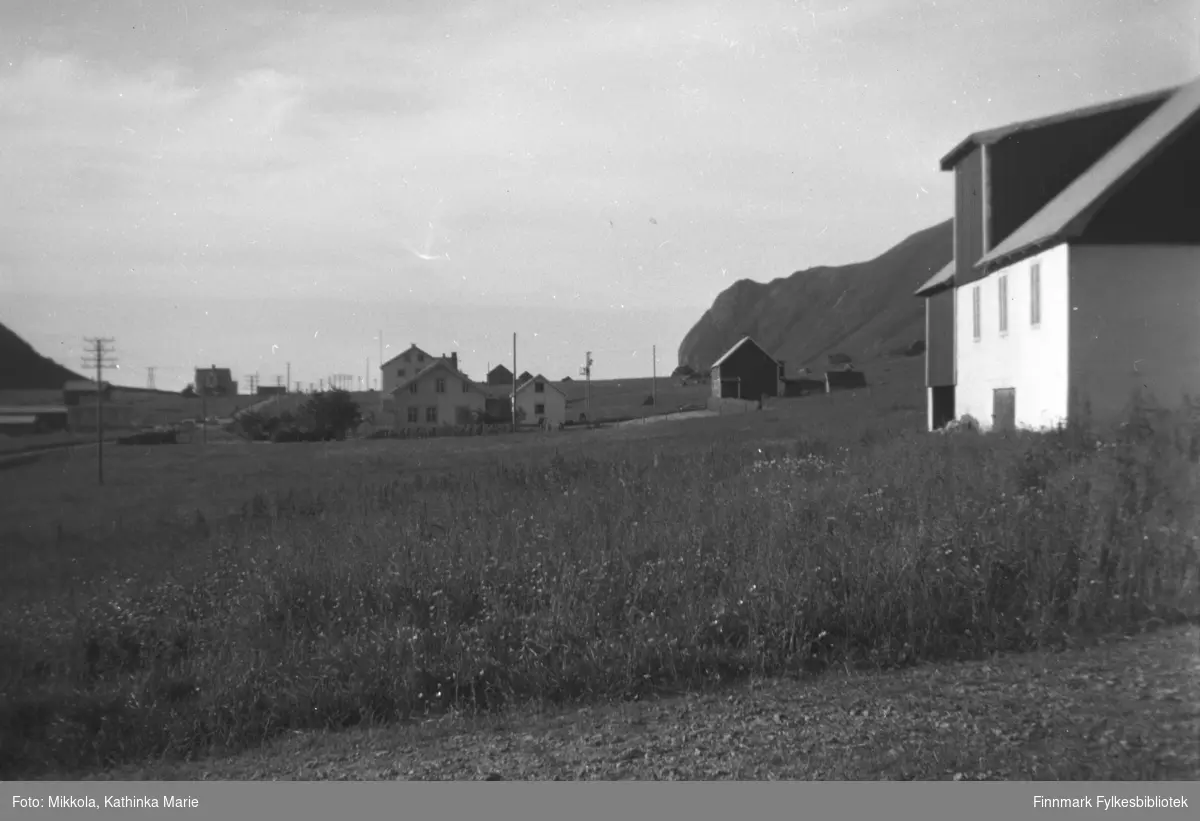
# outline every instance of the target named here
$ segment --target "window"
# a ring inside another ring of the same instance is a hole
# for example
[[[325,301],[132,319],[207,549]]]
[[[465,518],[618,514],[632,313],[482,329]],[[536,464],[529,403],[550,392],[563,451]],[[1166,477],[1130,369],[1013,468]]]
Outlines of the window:
[[[435,388],[437,393],[446,393],[446,380],[443,378],[439,378],[436,380],[436,384]]]
[[[978,342],[981,338],[981,299],[980,286],[977,285],[972,288],[973,316],[973,339]]]
[[[1031,324],[1034,328],[1040,326],[1041,314],[1040,263],[1035,263],[1031,266],[1030,273],[1031,311]]]
[[[417,357],[417,361],[419,362],[423,362],[425,361],[425,357],[423,353],[418,353]]]
[[[535,385],[535,393],[545,393],[545,384],[538,381]]]
[[[425,421],[428,423],[437,423],[438,419],[438,410],[436,406],[426,407],[426,412]]]
[[[545,404],[536,404],[534,409],[535,415],[541,416],[545,414]]]
[[[461,388],[463,393],[467,393],[469,390],[469,385],[465,380],[461,382]]]
[[[407,421],[410,423],[417,423],[419,419],[418,407],[412,406],[407,408]]]
[[[414,382],[409,385],[409,389],[410,393],[415,394],[418,392],[418,382]]]
[[[401,368],[402,369],[398,369],[396,375],[399,377],[404,377],[406,374],[405,369]]]
[[[1008,284],[1007,275],[1002,275],[998,278],[999,314],[999,330],[1001,334],[1006,334],[1008,330]]]

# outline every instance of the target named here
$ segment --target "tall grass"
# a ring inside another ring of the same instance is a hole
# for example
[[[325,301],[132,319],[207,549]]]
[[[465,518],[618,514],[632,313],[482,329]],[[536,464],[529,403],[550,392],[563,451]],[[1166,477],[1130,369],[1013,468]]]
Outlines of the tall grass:
[[[883,667],[1055,644],[1080,631],[1122,629],[1149,619],[1176,620],[1200,613],[1196,511],[1200,424],[1138,408],[1124,427],[1101,441],[1088,429],[1009,437],[856,434],[843,440],[779,436],[656,447],[651,439],[600,450],[319,490],[254,495],[236,523],[198,522],[160,547],[178,557],[169,570],[140,574],[133,561],[125,574],[93,580],[63,578],[50,599],[4,611],[0,626],[4,702],[0,702],[0,773],[8,777],[247,747],[290,730],[385,722],[452,707],[487,709],[525,699],[558,702],[610,697],[840,662]]]

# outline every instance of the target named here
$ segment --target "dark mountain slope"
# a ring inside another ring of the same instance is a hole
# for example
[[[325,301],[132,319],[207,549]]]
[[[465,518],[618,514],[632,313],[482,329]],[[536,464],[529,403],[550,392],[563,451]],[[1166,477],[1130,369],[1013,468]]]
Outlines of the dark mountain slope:
[[[828,352],[845,352],[858,360],[875,358],[924,339],[924,304],[912,292],[950,260],[952,256],[952,219],[912,235],[873,260],[837,267],[816,267],[764,284],[742,279],[718,295],[713,305],[685,337],[679,348],[679,363],[704,371],[744,333],[749,333],[773,355],[786,361],[789,373],[805,363],[821,368]]]
[[[50,359],[40,355],[26,341],[0,323],[0,390],[60,390],[64,382],[82,377]]]

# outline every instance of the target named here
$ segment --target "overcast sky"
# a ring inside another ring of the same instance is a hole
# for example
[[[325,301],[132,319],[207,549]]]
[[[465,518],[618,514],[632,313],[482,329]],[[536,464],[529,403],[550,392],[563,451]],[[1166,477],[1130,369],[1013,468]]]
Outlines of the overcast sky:
[[[83,335],[116,337],[120,383],[142,385],[154,365],[158,387],[182,388],[195,366],[214,363],[272,384],[290,361],[292,379],[306,384],[333,373],[378,374],[380,329],[388,357],[414,342],[434,354],[456,351],[470,376],[511,357],[511,333],[518,332],[518,367],[556,378],[575,373],[590,348],[596,378],[651,375],[651,346],[658,345],[659,373],[673,369],[680,340],[720,291],[741,277],[764,281],[807,267],[864,260],[953,213],[950,181],[936,162],[970,131],[1185,81],[1200,72],[1200,4],[1193,0],[800,0],[553,2],[382,0],[4,0],[0,7],[0,320],[45,354],[78,370]]]

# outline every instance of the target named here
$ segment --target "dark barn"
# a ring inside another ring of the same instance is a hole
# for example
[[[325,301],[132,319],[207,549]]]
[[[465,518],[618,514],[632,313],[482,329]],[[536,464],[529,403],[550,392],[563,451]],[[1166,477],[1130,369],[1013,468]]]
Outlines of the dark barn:
[[[501,364],[489,371],[486,377],[486,384],[491,385],[511,385],[513,382],[513,375],[511,371]]]
[[[776,360],[748,336],[744,336],[711,366],[712,397],[721,398],[734,398],[752,400],[777,396],[779,392],[779,366]]]

